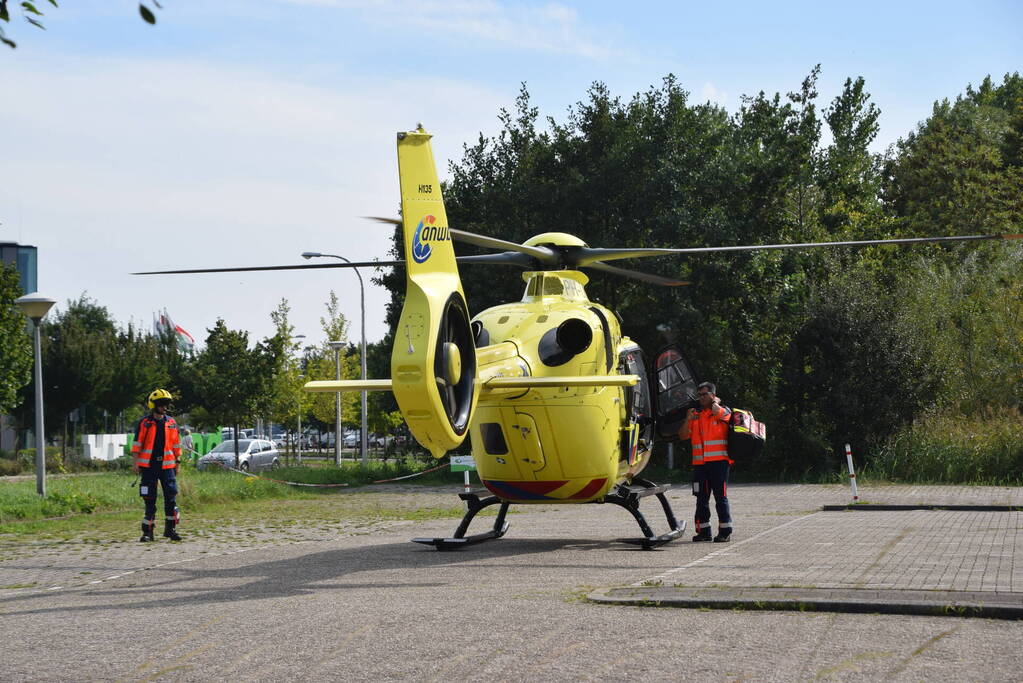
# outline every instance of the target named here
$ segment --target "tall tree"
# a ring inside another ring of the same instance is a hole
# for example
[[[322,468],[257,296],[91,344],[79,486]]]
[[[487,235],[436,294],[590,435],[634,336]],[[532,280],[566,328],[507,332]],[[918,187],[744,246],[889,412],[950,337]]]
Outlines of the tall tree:
[[[291,429],[297,429],[296,417],[307,407],[309,397],[302,389],[304,381],[302,364],[296,355],[301,346],[300,341],[293,338],[294,327],[289,322],[290,306],[284,298],[270,315],[275,327],[275,334],[264,342],[272,351],[270,416],[273,421],[282,424],[292,425]]]
[[[832,236],[860,235],[865,228],[881,219],[879,198],[881,157],[870,152],[869,147],[878,134],[880,110],[870,101],[870,95],[866,92],[864,78],[846,79],[841,95],[836,96],[824,114],[833,142],[823,154],[819,179],[822,195],[822,220]]]
[[[326,380],[335,378],[338,353],[328,343],[333,341],[346,343],[349,323],[340,310],[340,302],[336,293],[331,289],[326,306],[326,315],[320,319],[324,339],[315,353],[309,355],[307,366],[307,380]],[[335,394],[327,393],[316,393],[309,400],[309,411],[316,420],[326,425],[336,425],[336,413]],[[358,377],[359,360],[358,353],[353,346],[347,344],[340,349],[340,375],[343,380]],[[356,424],[360,422],[358,393],[351,392],[341,393],[342,423]]]
[[[222,319],[218,319],[213,329],[209,330],[204,349],[198,354],[192,367],[194,373],[195,399],[213,422],[234,427],[234,433],[238,435],[240,425],[253,420],[267,408],[267,398],[271,392],[271,373],[272,361],[266,349],[261,345],[249,349],[247,332],[229,330]],[[235,443],[236,462],[238,454],[238,439]]]
[[[15,267],[0,263],[0,347],[3,351],[0,355],[0,414],[10,412],[22,402],[21,390],[30,382],[32,375],[33,351],[26,318],[13,302],[23,294],[19,284],[19,275]]]
[[[1002,85],[996,85],[987,77],[977,90],[968,87],[966,96],[935,103],[931,117],[896,145],[898,154],[886,165],[885,197],[891,210],[908,230],[918,233],[951,234],[1013,233],[1023,221],[1023,175],[1013,163],[1014,118],[1018,113],[1018,100],[1023,94],[1023,77],[1016,73],[1005,76]]]

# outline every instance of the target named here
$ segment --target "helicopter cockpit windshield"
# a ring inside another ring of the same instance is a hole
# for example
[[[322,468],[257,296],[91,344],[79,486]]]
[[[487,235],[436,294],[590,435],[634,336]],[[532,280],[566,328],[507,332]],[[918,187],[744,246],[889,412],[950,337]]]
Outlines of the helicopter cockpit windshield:
[[[587,281],[582,273],[565,271],[558,273],[551,272],[525,273],[527,284],[522,301],[534,301],[549,297],[557,297],[574,301],[588,301],[583,285]]]

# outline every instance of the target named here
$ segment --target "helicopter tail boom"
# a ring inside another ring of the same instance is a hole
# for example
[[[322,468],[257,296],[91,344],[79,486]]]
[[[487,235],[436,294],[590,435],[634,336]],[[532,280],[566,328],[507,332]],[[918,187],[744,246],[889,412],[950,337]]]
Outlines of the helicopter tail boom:
[[[469,322],[470,317],[459,277],[440,185],[428,133],[420,127],[413,131],[397,133],[397,144],[402,210],[401,228],[403,236],[406,277],[405,301],[397,328],[391,358],[391,389],[413,436],[437,458],[460,445],[467,435],[471,417],[478,399],[476,354]]]

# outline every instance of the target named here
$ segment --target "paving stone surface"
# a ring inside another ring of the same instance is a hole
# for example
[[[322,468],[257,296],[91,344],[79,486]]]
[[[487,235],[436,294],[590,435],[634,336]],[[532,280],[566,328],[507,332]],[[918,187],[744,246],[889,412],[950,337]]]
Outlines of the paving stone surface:
[[[364,522],[318,521],[309,526],[267,520],[200,530],[184,523],[184,543],[139,544],[137,526],[129,523],[115,539],[84,534],[45,544],[0,537],[0,620],[5,630],[0,680],[323,681],[352,680],[604,680],[628,677],[646,681],[727,680],[779,681],[944,680],[1018,681],[1023,670],[1023,620],[1008,620],[1020,606],[1020,513],[928,510],[822,512],[822,506],[849,502],[847,486],[741,485],[730,486],[736,527],[731,544],[676,542],[648,552],[615,541],[639,531],[631,515],[614,505],[522,506],[511,515],[507,537],[457,552],[440,552],[408,542],[412,537],[449,535],[457,519]],[[874,504],[1019,505],[1021,489],[982,487],[861,487],[861,499]],[[379,487],[338,494],[366,496],[361,507],[451,508],[460,487]],[[681,520],[692,516],[693,497],[682,486],[667,495]],[[641,506],[656,534],[665,531],[665,520],[654,499]],[[734,609],[664,609],[660,604],[729,607]],[[643,592],[672,590],[676,604]],[[605,601],[586,598],[603,590]]]
[[[624,587],[599,590],[590,596],[597,601],[671,604],[681,606],[723,606],[736,605],[807,608],[815,605],[842,609],[933,613],[950,605],[968,605],[974,614],[987,605],[986,616],[1023,618],[1023,512],[1016,510],[876,510],[865,504],[860,510],[808,511],[790,521],[745,535],[736,533],[728,544],[713,544],[706,556]],[[860,498],[881,505],[1019,506],[1021,488],[967,487],[883,486],[862,490]],[[761,514],[777,505],[793,507],[784,501],[794,495],[815,501],[827,494],[816,487],[768,488],[770,500],[764,500],[764,491],[754,487],[734,487],[739,510],[749,502]]]

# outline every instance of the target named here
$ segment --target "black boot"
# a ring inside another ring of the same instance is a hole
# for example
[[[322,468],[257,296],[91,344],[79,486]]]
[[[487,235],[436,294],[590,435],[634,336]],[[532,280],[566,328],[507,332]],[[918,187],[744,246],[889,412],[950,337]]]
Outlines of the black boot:
[[[713,542],[717,543],[726,542],[730,541],[730,532],[728,533],[720,533],[714,537]]]
[[[173,541],[180,541],[182,540],[179,534],[175,530],[176,523],[172,520],[165,520],[165,527],[163,536]]]
[[[692,537],[692,542],[709,542],[713,540],[709,529],[705,530],[707,531],[702,531],[698,534]]]
[[[142,521],[141,526],[142,534],[139,540],[141,542],[150,542],[154,541],[154,531],[155,521],[147,521]]]

